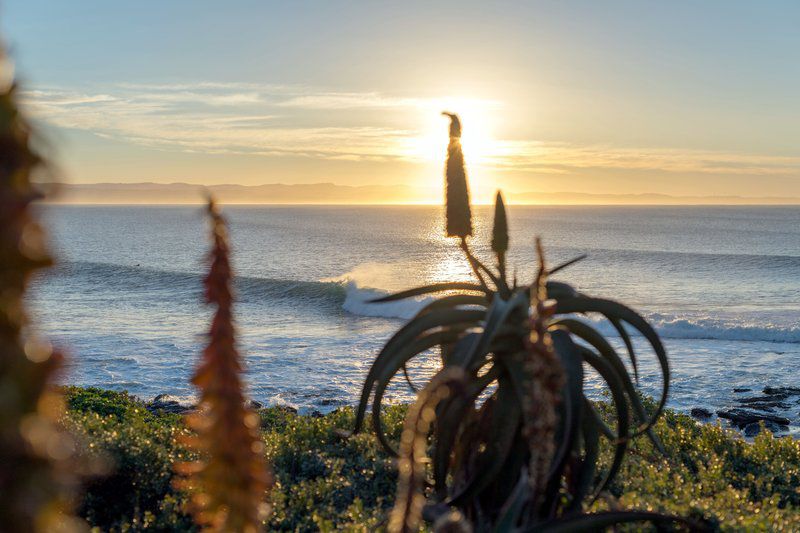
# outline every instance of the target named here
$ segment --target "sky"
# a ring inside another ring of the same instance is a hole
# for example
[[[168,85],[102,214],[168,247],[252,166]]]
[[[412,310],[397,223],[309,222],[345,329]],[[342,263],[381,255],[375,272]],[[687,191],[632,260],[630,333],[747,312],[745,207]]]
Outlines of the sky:
[[[69,183],[122,182],[183,182],[195,184],[334,183],[344,185],[403,185],[430,190],[432,201],[441,194],[442,170],[448,131],[443,109],[461,114],[464,130],[464,147],[474,198],[489,199],[494,190],[610,194],[726,195],[800,197],[800,3],[793,1],[657,1],[421,2],[362,2],[172,1],[6,0],[0,3],[0,26],[20,84],[22,104],[40,130],[60,178]]]

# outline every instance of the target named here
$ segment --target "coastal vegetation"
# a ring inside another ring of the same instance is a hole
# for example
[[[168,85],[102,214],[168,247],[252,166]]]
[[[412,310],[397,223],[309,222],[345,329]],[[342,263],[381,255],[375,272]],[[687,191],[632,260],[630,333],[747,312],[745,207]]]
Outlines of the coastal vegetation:
[[[667,408],[652,429],[665,451],[662,455],[648,439],[634,439],[617,476],[588,511],[599,512],[623,508],[653,511],[707,520],[713,528],[725,531],[796,531],[800,526],[800,445],[794,438],[778,438],[765,430],[748,443],[737,433],[717,425],[703,424]],[[394,461],[383,451],[371,428],[344,441],[337,433],[340,427],[351,427],[356,417],[352,408],[342,408],[324,416],[298,414],[283,406],[258,409],[261,437],[274,470],[275,484],[270,498],[273,508],[265,526],[268,531],[370,531],[382,524],[394,503],[397,477]],[[81,457],[104,461],[114,474],[86,479],[79,513],[101,531],[197,531],[185,506],[189,496],[173,487],[172,463],[192,457],[180,441],[188,431],[180,415],[160,411],[125,393],[92,388],[67,387],[64,394],[68,408],[63,424],[79,438]],[[386,407],[383,418],[384,432],[393,440],[400,438],[407,407],[397,405]],[[608,465],[613,457],[613,447],[601,442],[600,461]],[[593,403],[601,417],[614,417],[610,403]]]

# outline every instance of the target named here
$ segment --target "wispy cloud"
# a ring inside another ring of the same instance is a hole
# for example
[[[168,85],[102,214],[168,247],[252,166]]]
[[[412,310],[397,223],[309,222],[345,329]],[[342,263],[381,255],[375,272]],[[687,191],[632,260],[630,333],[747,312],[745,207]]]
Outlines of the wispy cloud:
[[[23,93],[23,100],[31,115],[56,127],[91,132],[101,137],[164,150],[275,156],[288,155],[329,159],[359,161],[423,160],[428,152],[419,149],[419,140],[430,133],[421,131],[415,117],[440,111],[448,102],[440,99],[395,96],[372,92],[348,92],[320,91],[315,88],[241,83],[196,83],[192,84],[120,84],[79,91],[58,87],[43,87]],[[482,139],[477,164],[500,171],[551,173],[566,173],[589,168],[636,170],[655,170],[687,174],[692,173],[767,175],[797,175],[800,171],[800,157],[781,157],[753,154],[655,148],[635,148],[494,138]],[[465,107],[496,112],[503,104],[492,100],[461,101]],[[347,111],[345,122],[339,120],[339,111]]]
[[[578,145],[567,143],[524,141],[497,141],[495,148],[486,157],[486,164],[500,170],[558,173],[567,173],[571,170],[594,168],[632,170],[654,170],[687,174],[703,173],[716,174],[778,175],[797,175],[800,171],[800,157],[766,155],[683,149],[651,148],[622,148],[604,145]]]

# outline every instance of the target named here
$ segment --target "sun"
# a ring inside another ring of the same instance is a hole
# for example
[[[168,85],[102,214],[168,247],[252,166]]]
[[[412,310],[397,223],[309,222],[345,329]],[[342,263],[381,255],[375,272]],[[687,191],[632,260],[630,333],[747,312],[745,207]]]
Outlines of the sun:
[[[415,134],[407,139],[407,144],[404,151],[409,158],[423,163],[435,168],[443,168],[447,152],[449,118],[440,115],[442,111],[457,114],[461,121],[462,131],[461,140],[470,183],[470,190],[481,197],[488,193],[490,183],[483,179],[487,169],[498,156],[501,144],[494,135],[497,120],[499,103],[493,101],[462,97],[436,99],[419,108],[418,120]]]
[[[494,122],[492,114],[493,105],[488,101],[464,98],[449,98],[434,101],[423,107],[420,118],[419,135],[411,141],[411,150],[416,157],[430,161],[444,161],[448,139],[448,119],[440,114],[443,110],[459,115],[462,126],[462,144],[468,164],[481,165],[490,157],[495,143],[492,135]]]

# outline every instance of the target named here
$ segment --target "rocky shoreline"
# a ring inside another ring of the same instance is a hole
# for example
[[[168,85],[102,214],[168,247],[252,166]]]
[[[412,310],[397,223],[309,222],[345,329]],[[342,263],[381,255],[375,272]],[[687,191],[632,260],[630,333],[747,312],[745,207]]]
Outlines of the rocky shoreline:
[[[704,407],[693,407],[690,412],[691,416],[702,422],[710,422],[716,417],[726,420],[729,427],[739,430],[748,438],[757,435],[761,430],[762,425],[773,433],[779,435],[789,432],[789,427],[800,415],[800,387],[775,387],[767,386],[762,389],[760,394],[753,394],[753,389],[738,387],[733,389],[732,405],[714,412]]]
[[[800,387],[775,387],[767,386],[762,389],[760,394],[754,392],[754,388],[737,387],[732,389],[733,397],[730,406],[714,411],[705,407],[693,407],[689,414],[699,422],[710,423],[716,420],[724,420],[727,426],[740,432],[746,437],[752,437],[758,434],[763,426],[774,434],[779,435],[789,433],[789,425],[800,425]],[[179,397],[167,394],[159,394],[152,399],[143,403],[148,411],[156,413],[186,414],[194,410],[197,405]],[[246,405],[253,409],[260,409],[266,406],[256,400],[246,400]],[[284,405],[279,407],[293,413],[298,413],[297,409],[291,406]],[[314,410],[307,414],[313,417],[324,416],[321,412]]]

